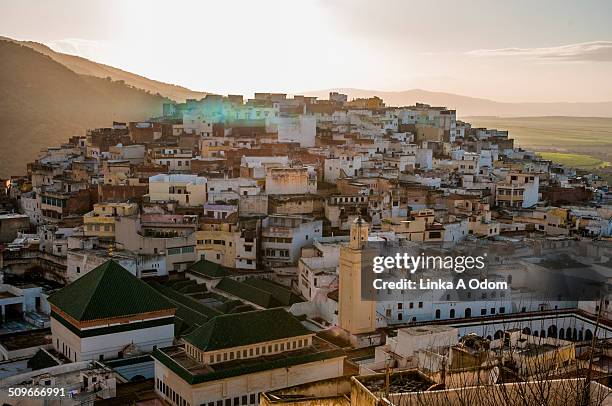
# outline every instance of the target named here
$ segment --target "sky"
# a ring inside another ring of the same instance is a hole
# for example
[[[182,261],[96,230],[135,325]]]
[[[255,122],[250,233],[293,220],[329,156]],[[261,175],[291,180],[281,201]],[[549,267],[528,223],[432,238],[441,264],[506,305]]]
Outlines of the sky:
[[[398,91],[416,88],[512,102],[592,102],[612,100],[612,0],[555,1],[491,0],[376,0],[225,0],[221,1],[189,0],[160,1],[156,0],[0,0],[0,35],[43,43],[58,51],[78,55],[154,79],[214,93],[251,95],[254,91],[275,91],[293,94],[311,90],[346,87],[375,90]]]

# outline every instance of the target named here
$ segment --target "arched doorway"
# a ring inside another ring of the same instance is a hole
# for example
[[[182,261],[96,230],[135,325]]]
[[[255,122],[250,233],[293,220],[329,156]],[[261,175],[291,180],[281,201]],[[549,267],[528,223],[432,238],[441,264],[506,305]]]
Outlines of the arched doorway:
[[[548,328],[547,335],[548,337],[557,338],[557,329],[556,325],[552,325]]]
[[[436,319],[440,319],[441,315],[441,313],[440,309],[436,309],[435,313],[435,317]]]
[[[522,331],[523,334],[527,335],[531,335],[531,331],[529,327],[525,327]]]
[[[467,318],[471,317],[471,308],[466,308],[464,312],[464,317]]]
[[[562,327],[559,331],[558,338],[561,339],[565,339],[564,334],[564,330]]]
[[[501,330],[497,330],[494,335],[494,339],[498,339],[502,338],[503,334],[503,331]]]
[[[591,330],[589,329],[588,328],[585,332],[585,341],[592,341],[593,337],[593,334]]]
[[[454,318],[455,318],[455,309],[451,309],[449,315],[451,319]]]

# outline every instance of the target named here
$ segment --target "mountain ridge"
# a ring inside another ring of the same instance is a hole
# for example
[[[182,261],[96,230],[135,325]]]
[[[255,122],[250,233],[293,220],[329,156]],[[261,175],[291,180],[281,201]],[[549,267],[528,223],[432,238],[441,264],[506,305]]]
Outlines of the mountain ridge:
[[[170,100],[141,89],[133,87],[121,82],[76,73],[50,57],[25,46],[9,41],[0,40],[0,132],[4,145],[0,150],[0,177],[24,174],[26,163],[35,160],[39,150],[66,142],[71,135],[84,135],[87,128],[108,126],[114,121],[129,121],[144,120],[161,113],[163,103]]]
[[[153,93],[157,93],[172,100],[182,102],[189,98],[194,98],[199,99],[207,95],[207,92],[195,91],[185,87],[152,79],[105,64],[93,61],[83,57],[55,51],[48,46],[44,44],[33,41],[22,41],[0,36],[0,40],[10,41],[20,45],[28,47],[44,55],[48,56],[59,63],[78,74],[88,75],[98,77],[104,79],[108,77],[115,81],[123,81],[127,84]]]
[[[413,105],[418,102],[441,106],[445,106],[457,110],[458,117],[479,116],[524,117],[551,116],[590,117],[612,117],[612,101],[600,102],[501,102],[488,99],[461,95],[445,92],[436,92],[419,89],[412,89],[400,91],[382,91],[353,88],[331,88],[329,89],[315,90],[296,93],[311,96],[316,96],[320,98],[327,98],[330,91],[335,91],[346,94],[351,98],[359,98],[375,96],[381,97],[387,106],[406,106]]]

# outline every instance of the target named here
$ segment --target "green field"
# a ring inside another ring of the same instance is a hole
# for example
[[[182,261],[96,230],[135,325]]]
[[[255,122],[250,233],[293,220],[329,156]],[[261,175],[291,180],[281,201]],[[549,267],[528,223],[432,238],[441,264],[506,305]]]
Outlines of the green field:
[[[545,159],[570,167],[587,170],[598,169],[602,169],[610,166],[610,162],[604,161],[588,155],[554,152],[541,152],[540,155]]]
[[[572,167],[597,173],[612,181],[612,118],[586,117],[465,117],[461,119],[471,123],[473,127],[479,127],[496,128],[502,130],[508,130],[510,138],[515,139],[515,145],[541,153],[544,158]]]
[[[465,120],[471,123],[475,127],[483,127],[509,130],[511,138],[515,139],[519,146],[536,149],[564,149],[594,147],[612,150],[612,118],[582,117],[513,117],[509,118],[501,117],[466,117]],[[575,152],[568,149],[570,153]]]

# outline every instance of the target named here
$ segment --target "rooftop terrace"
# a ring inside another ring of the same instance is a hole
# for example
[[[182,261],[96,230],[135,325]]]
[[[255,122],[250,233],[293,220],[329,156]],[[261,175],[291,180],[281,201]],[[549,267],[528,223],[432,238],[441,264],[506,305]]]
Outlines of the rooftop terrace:
[[[246,359],[238,359],[231,361],[209,365],[201,363],[186,353],[183,346],[174,346],[155,350],[153,357],[191,384],[209,381],[278,368],[286,368],[304,363],[344,356],[344,351],[330,343],[317,337],[313,337],[312,346],[292,351]]]

